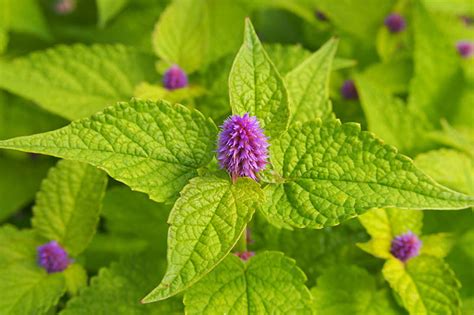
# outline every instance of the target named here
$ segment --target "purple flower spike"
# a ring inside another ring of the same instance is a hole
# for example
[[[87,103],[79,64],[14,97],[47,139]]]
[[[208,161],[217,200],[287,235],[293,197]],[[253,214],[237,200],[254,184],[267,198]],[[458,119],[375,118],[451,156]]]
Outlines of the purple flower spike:
[[[75,10],[76,6],[76,0],[57,0],[55,4],[54,3],[54,8],[55,12],[59,15],[66,15],[71,13]]]
[[[163,84],[166,89],[171,90],[179,89],[188,86],[188,78],[186,74],[179,66],[175,65],[173,65],[166,71],[163,77]]]
[[[257,118],[246,113],[242,116],[234,115],[228,118],[221,127],[221,131],[219,135],[217,157],[221,167],[226,170],[231,176],[234,183],[238,177],[249,177],[257,181],[257,173],[266,167],[268,156],[268,140],[260,126]]]
[[[37,247],[37,252],[38,264],[45,269],[48,273],[52,273],[64,271],[72,261],[68,256],[67,252],[55,241],[50,242],[45,244]]]
[[[474,53],[474,43],[469,41],[463,40],[462,41],[458,41],[456,45],[458,52],[463,58],[467,58],[471,57]]]
[[[406,233],[398,236],[393,239],[391,245],[391,251],[390,249],[391,254],[401,261],[405,262],[414,257],[418,255],[422,245],[422,243],[418,237],[410,231]]]
[[[460,18],[462,22],[463,22],[465,26],[470,26],[474,23],[474,19],[470,16],[465,15],[461,15]]]
[[[248,261],[249,259],[255,255],[255,252],[251,251],[245,251],[241,252],[237,252],[233,254],[235,255],[244,261]]]
[[[359,96],[354,82],[353,80],[346,80],[342,86],[341,89],[341,94],[345,99],[350,100],[357,100]]]
[[[385,25],[391,33],[398,33],[404,30],[406,26],[406,22],[404,18],[400,15],[396,13],[389,14],[386,18],[384,23]]]

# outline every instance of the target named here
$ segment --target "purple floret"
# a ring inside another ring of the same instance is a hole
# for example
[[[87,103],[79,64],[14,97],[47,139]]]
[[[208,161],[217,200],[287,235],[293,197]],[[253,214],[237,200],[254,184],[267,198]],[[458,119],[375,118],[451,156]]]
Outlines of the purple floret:
[[[357,100],[359,96],[354,82],[353,80],[346,80],[343,84],[341,88],[341,94],[343,97],[344,98],[348,100]]]
[[[221,127],[221,131],[219,135],[217,157],[221,167],[229,173],[234,182],[239,177],[249,177],[257,181],[257,173],[265,169],[268,158],[268,140],[259,124],[257,118],[246,113],[242,116],[234,115],[228,118]]]
[[[188,78],[185,72],[179,66],[175,65],[173,65],[166,71],[163,77],[163,84],[166,89],[171,90],[179,89],[188,86]]]
[[[72,261],[68,256],[67,252],[55,241],[52,241],[37,247],[37,254],[38,264],[45,269],[48,273],[52,273],[64,271]]]
[[[249,259],[255,255],[255,252],[251,251],[245,251],[241,252],[237,252],[233,254],[235,255],[240,258],[240,259],[244,261],[248,261]]]
[[[466,40],[462,40],[457,42],[456,47],[458,52],[463,58],[467,58],[471,57],[474,53],[474,43]]]
[[[406,22],[403,16],[400,15],[396,13],[389,14],[386,18],[384,23],[385,25],[391,33],[398,33],[404,30],[406,26]]]
[[[418,255],[421,248],[422,244],[421,240],[413,233],[410,231],[406,233],[396,237],[392,240],[390,252],[394,256],[401,261],[405,262],[414,257]]]
[[[66,15],[71,13],[75,10],[76,6],[76,0],[57,0],[55,4],[54,5],[54,9],[57,14],[62,15]]]

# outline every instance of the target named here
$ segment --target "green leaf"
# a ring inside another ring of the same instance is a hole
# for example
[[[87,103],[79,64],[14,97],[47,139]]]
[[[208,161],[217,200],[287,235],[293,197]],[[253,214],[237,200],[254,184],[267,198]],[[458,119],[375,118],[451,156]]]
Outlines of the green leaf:
[[[67,121],[57,116],[51,114],[32,103],[8,93],[0,92],[0,139],[5,139],[20,136],[28,135],[41,132],[49,131],[63,126],[67,124]]]
[[[26,57],[19,58],[9,62],[0,60],[0,66],[2,70],[0,77],[0,87],[37,103],[42,107],[49,111],[71,120],[85,117],[93,114],[118,101],[125,101],[132,97],[136,85],[143,81],[152,81],[157,79],[157,75],[154,70],[154,60],[153,56],[119,45],[102,45],[86,46],[78,44],[71,46],[60,46],[39,52],[35,52]]]
[[[104,205],[102,214],[105,219],[105,227],[108,235],[115,237],[121,237],[120,243],[135,243],[140,240],[149,245],[149,250],[157,251],[164,256],[165,254],[168,225],[167,220],[171,206],[163,204],[159,204],[150,200],[145,194],[131,191],[128,187],[113,187],[107,191],[104,201]],[[130,247],[124,246],[123,252],[130,252]]]
[[[330,117],[332,111],[332,107],[329,98],[329,80],[332,69],[332,64],[337,48],[338,40],[332,39],[294,69],[286,75],[285,80],[291,100],[292,122],[299,121],[309,121],[318,118],[324,119]]]
[[[423,224],[423,212],[419,211],[412,211],[393,208],[388,208],[386,209],[373,209],[365,213],[359,217],[359,220],[372,238],[369,242],[356,244],[363,250],[377,257],[387,259],[393,257],[390,253],[391,242],[393,238],[409,231],[420,236]],[[426,246],[423,242],[423,248]]]
[[[251,22],[247,18],[245,31],[244,42],[237,55],[233,64],[229,79],[229,83],[230,103],[234,114],[242,114],[247,112],[259,118],[268,135],[275,139],[285,130],[288,124],[289,114],[289,106],[288,93],[282,78],[269,58],[257,36]]]
[[[250,243],[248,247],[250,251],[271,250],[284,252],[287,256],[291,257],[297,261],[299,266],[308,277],[308,286],[314,286],[317,277],[321,275],[326,269],[337,264],[350,264],[356,261],[360,265],[372,267],[374,263],[380,263],[358,248],[355,243],[364,241],[368,238],[364,229],[357,220],[347,221],[336,227],[316,230],[312,229],[299,229],[295,230],[279,229],[267,222],[260,213],[257,212],[248,227]]]
[[[377,30],[383,23],[384,18],[389,14],[395,1],[390,0],[386,1],[374,0],[357,0],[345,1],[319,0],[317,3],[318,9],[322,11],[334,25],[342,31],[366,40],[374,40],[375,34]]]
[[[114,262],[109,268],[103,268],[96,277],[92,278],[90,286],[81,291],[79,295],[70,300],[60,315],[93,314],[181,314],[183,307],[181,301],[174,299],[148,305],[143,305],[139,303],[140,298],[146,291],[150,289],[149,285],[151,281],[158,280],[159,275],[163,273],[163,263],[155,257],[147,255],[125,257],[118,262]]]
[[[218,314],[311,314],[309,307],[311,296],[309,291],[304,284],[306,277],[302,271],[296,266],[295,261],[286,257],[280,252],[265,252],[255,256],[245,263],[235,256],[230,255],[212,272],[201,281],[186,292],[184,298],[185,310],[187,314],[206,314],[210,312]]]
[[[5,314],[41,314],[45,313],[52,307],[57,304],[60,298],[65,293],[65,283],[63,273],[48,274],[45,270],[39,267],[36,262],[36,247],[41,244],[36,235],[30,230],[21,231],[9,226],[5,226],[0,229],[0,292],[2,292],[2,297],[0,300],[0,313]]]
[[[363,77],[368,79],[372,84],[376,84],[378,88],[382,88],[389,93],[404,94],[408,92],[408,83],[413,74],[413,61],[407,58],[399,58],[395,59],[392,59],[386,62],[372,64],[363,72]],[[379,83],[378,85],[377,82],[383,82],[383,85]],[[360,85],[358,91],[360,90]]]
[[[68,266],[68,267],[64,272],[65,281],[68,293],[73,296],[78,294],[81,289],[87,287],[87,282],[88,278],[87,275],[87,271],[79,264],[75,263]]]
[[[51,161],[40,159],[21,159],[11,158],[0,155],[0,215],[0,221],[4,220],[17,211],[26,206],[33,201],[34,197],[40,186],[41,181],[46,175],[49,168],[52,164]]]
[[[440,183],[449,187],[468,194],[474,194],[474,158],[469,157],[467,154],[454,150],[448,149],[439,149],[418,155],[415,159],[415,165],[427,173],[427,174]]]
[[[267,203],[262,210],[269,220],[281,226],[304,228],[320,228],[337,224],[375,207],[395,207],[415,209],[459,209],[468,207],[473,204],[474,198],[454,192],[436,183],[417,169],[409,158],[398,153],[394,147],[385,145],[370,133],[361,131],[358,124],[351,123],[341,124],[338,120],[324,122],[318,121],[295,125],[273,142],[270,148],[272,164],[276,173],[276,180],[265,188]]]
[[[55,167],[50,170],[46,179],[42,182],[40,191],[37,195],[36,202],[33,212],[32,226],[37,230],[40,235],[50,240],[55,240],[65,247],[68,253],[73,256],[80,254],[88,245],[95,233],[98,222],[107,183],[107,177],[105,173],[90,165],[72,161],[61,160]]]
[[[234,185],[230,181],[214,177],[196,177],[181,191],[181,196],[174,205],[168,221],[171,226],[168,233],[168,269],[160,285],[144,298],[142,302],[147,303],[165,299],[182,291],[194,284],[213,269],[230,251],[234,247],[252,216],[258,203],[262,201],[263,195],[257,183],[249,179],[240,179]]]
[[[383,275],[390,285],[399,295],[406,309],[412,314],[460,314],[460,300],[458,292],[460,285],[454,274],[447,264],[437,257],[423,255],[409,260],[406,264],[396,259],[391,259],[386,262],[383,268]]]
[[[270,58],[281,75],[285,75],[291,71],[295,68],[311,55],[311,52],[307,50],[300,45],[284,45],[276,43],[270,44],[264,44],[264,48]]]
[[[10,30],[15,32],[31,34],[46,40],[52,39],[49,31],[39,3],[35,0],[24,0],[20,2],[12,0],[0,0],[0,29]]]
[[[106,171],[112,177],[123,182],[135,190],[147,193],[154,200],[160,202],[165,201],[175,196],[187,182],[191,178],[197,175],[197,169],[208,164],[214,153],[216,128],[212,121],[206,119],[197,111],[188,109],[181,105],[172,105],[164,101],[157,102],[133,100],[128,103],[120,103],[86,119],[79,120],[62,129],[42,134],[0,141],[0,147],[45,154],[88,163]]]
[[[366,270],[356,266],[337,266],[329,269],[321,276],[317,279],[317,286],[311,289],[314,299],[314,309],[317,315],[338,315],[342,314],[365,315],[377,315],[381,314],[388,315],[402,314],[395,302],[386,289],[377,290],[375,280]]]
[[[432,147],[431,141],[427,138],[427,131],[433,128],[422,114],[407,107],[401,99],[392,95],[386,90],[385,81],[385,75],[383,79],[374,77],[370,74],[356,76],[357,88],[368,125],[369,130],[373,132],[387,143],[395,146],[403,152],[410,153],[422,152]],[[384,82],[383,86],[380,82]]]
[[[441,122],[442,130],[436,131],[431,132],[429,136],[431,138],[435,141],[441,144],[449,147],[454,148],[467,154],[474,159],[474,129],[472,128],[461,127],[455,128],[450,125],[447,121],[443,120]]]
[[[422,247],[420,253],[421,254],[443,258],[447,256],[455,244],[455,240],[452,234],[446,233],[436,233],[438,234],[425,235],[421,237]]]
[[[459,58],[454,47],[453,43],[446,39],[435,23],[433,19],[420,2],[416,2],[413,21],[415,46],[414,51],[415,74],[410,84],[410,95],[408,103],[411,108],[424,112],[431,121],[438,122],[440,118],[449,117],[456,111],[456,105],[462,90],[458,87],[462,86],[462,73],[459,62]],[[446,104],[452,104],[452,106],[446,106]]]
[[[171,64],[177,64],[188,72],[192,72],[206,65],[231,52],[238,47],[242,31],[243,21],[246,13],[237,1],[227,0],[204,0],[200,1],[188,0],[176,0],[169,5],[156,24],[152,39],[155,52],[160,58]]]
[[[98,15],[99,22],[98,23],[100,27],[104,27],[110,19],[111,19],[115,16],[127,5],[129,0],[96,0]]]

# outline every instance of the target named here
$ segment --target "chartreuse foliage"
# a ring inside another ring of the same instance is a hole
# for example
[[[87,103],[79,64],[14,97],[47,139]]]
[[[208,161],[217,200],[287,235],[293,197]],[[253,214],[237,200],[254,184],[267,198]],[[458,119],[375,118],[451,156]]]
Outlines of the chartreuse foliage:
[[[331,40],[319,51],[302,61],[283,78],[263,47],[248,19],[243,44],[235,59],[229,78],[230,105],[234,114],[248,113],[258,118],[270,140],[270,164],[258,182],[243,177],[234,183],[211,163],[215,152],[217,129],[213,121],[194,109],[160,100],[154,101],[133,100],[119,103],[87,118],[80,119],[61,129],[41,134],[0,141],[1,148],[45,154],[90,164],[105,171],[113,178],[124,183],[134,190],[147,193],[153,201],[174,203],[169,218],[167,268],[161,282],[142,302],[152,302],[169,298],[195,285],[207,291],[195,289],[186,292],[186,304],[191,312],[201,312],[205,301],[211,301],[218,309],[228,313],[253,310],[280,313],[306,311],[310,298],[304,285],[304,277],[291,260],[274,253],[258,254],[245,265],[233,257],[225,258],[238,241],[255,211],[259,210],[275,225],[290,228],[321,228],[335,225],[375,207],[396,207],[418,209],[460,209],[473,205],[474,199],[441,186],[416,168],[411,160],[354,123],[343,124],[334,118],[329,104],[328,81],[336,48],[336,40]],[[131,80],[108,58],[107,66],[87,71],[76,59],[83,60],[80,53],[78,58],[65,61],[60,84],[76,84],[78,94],[71,94],[69,85],[59,94],[48,94],[36,84],[50,83],[43,74],[29,71],[29,58],[8,65],[8,72],[29,73],[28,78],[21,79],[22,85],[11,76],[0,85],[10,84],[9,89],[36,101],[68,118],[80,117],[125,96],[137,82],[147,78],[139,66]],[[206,13],[221,1],[181,1],[173,2],[158,24],[156,33],[165,38],[156,45],[157,53],[169,62],[190,61],[183,68],[193,70],[224,54],[218,50],[204,58],[200,53],[221,42],[222,34],[214,27]],[[105,307],[101,301],[111,282],[128,283],[136,276],[120,275],[126,267],[113,267],[102,272],[83,297],[71,302],[70,307],[77,309],[91,301],[91,313],[99,312]],[[43,226],[44,235],[60,236],[73,252],[82,250],[94,229],[82,228],[81,245],[75,243],[76,239],[55,226]],[[175,14],[182,15],[174,18],[177,25],[185,23],[188,31],[178,35],[191,35],[191,42],[177,37],[170,24]],[[176,9],[177,4],[186,4],[189,8],[198,7],[202,20],[185,18],[190,11]],[[68,226],[67,221],[74,217],[67,206],[58,221],[57,227]],[[71,71],[94,76],[94,81],[68,76]],[[79,96],[78,108],[58,105],[66,99],[73,101]],[[435,256],[427,252],[418,258],[440,259],[444,250],[439,248]],[[136,296],[135,291],[150,290],[137,285],[132,296],[122,298],[130,302]],[[228,293],[223,298],[215,283],[222,283]],[[406,296],[397,289],[408,309],[413,309]],[[71,189],[93,191],[90,187],[70,185]],[[59,67],[55,63],[46,73],[55,74]],[[74,46],[82,52],[101,49]],[[182,51],[195,54],[195,58],[180,56]],[[97,208],[86,210],[87,216],[97,214]],[[198,283],[206,274],[210,277],[202,280],[215,286]],[[103,61],[89,62],[89,66],[98,66]],[[421,301],[427,298],[427,294],[418,292]],[[71,48],[57,48],[70,55]],[[126,293],[114,291],[120,300]],[[101,97],[90,99],[98,90]],[[225,2],[234,15],[231,2]],[[389,258],[386,251],[379,255]],[[446,291],[450,300],[455,296]],[[95,224],[95,219],[83,221]],[[23,83],[32,82],[28,89]],[[238,296],[245,293],[246,301]],[[231,298],[237,303],[228,305]],[[233,278],[225,270],[232,270]],[[91,194],[99,201],[100,195]],[[211,36],[203,41],[201,36]]]
[[[31,100],[49,111],[71,120],[89,116],[118,101],[130,99],[133,95],[135,86],[143,81],[151,81],[156,80],[158,76],[154,70],[154,56],[120,45],[101,45],[87,46],[78,44],[71,46],[60,46],[41,52],[35,52],[26,57],[16,59],[11,62],[0,61],[0,67],[2,71],[0,78],[0,87],[6,90]]]
[[[385,289],[377,289],[375,280],[365,269],[351,265],[336,265],[329,269],[322,275],[318,278],[316,287],[311,290],[315,301],[314,306],[315,313],[319,315],[336,315],[343,314],[366,315],[377,315],[382,314],[390,315],[403,314],[391,297],[389,291]]]
[[[128,103],[120,103],[88,118],[77,121],[62,129],[34,136],[19,138],[2,142],[1,146],[50,155],[89,163],[106,171],[110,176],[127,184],[133,189],[147,193],[156,201],[164,201],[176,195],[189,179],[197,175],[197,169],[206,165],[212,158],[214,146],[214,138],[217,132],[214,123],[195,110],[190,110],[180,105],[172,105],[164,101],[154,102],[134,100]]]
[[[302,271],[297,267],[294,261],[277,252],[264,252],[254,257],[247,263],[242,262],[237,256],[230,255],[215,269],[202,280],[185,293],[184,298],[185,309],[187,314],[208,314],[209,311],[221,314],[263,314],[284,313],[311,314],[310,306],[311,300],[311,294],[304,284],[306,277]]]
[[[76,256],[86,248],[95,232],[101,208],[101,202],[104,196],[107,179],[104,173],[89,165],[67,161],[60,161],[55,168],[51,169],[47,178],[43,181],[36,199],[36,204],[33,209],[34,215],[32,224],[39,234],[45,238],[58,241],[71,255]]]
[[[166,8],[155,27],[152,39],[154,50],[159,57],[170,64],[177,64],[188,72],[192,72],[204,66],[233,51],[239,45],[243,22],[246,12],[238,1],[228,0],[205,0],[201,1],[185,0],[176,0]]]
[[[311,294],[304,284],[306,277],[302,271],[296,266],[294,260],[288,258],[278,252],[264,252],[251,258],[249,262],[245,263],[235,256],[230,255],[215,269],[196,285],[186,292],[184,298],[185,309],[187,314],[206,314],[210,312],[222,314],[263,314],[284,313],[311,314],[310,306]]]
[[[445,314],[460,314],[459,282],[451,269],[442,259],[447,255],[453,244],[450,235],[444,233],[421,236],[422,246],[419,256],[410,259],[405,263],[392,256],[390,252],[391,240],[396,236],[410,231],[418,235],[421,234],[423,216],[421,212],[393,209],[374,209],[358,218],[372,238],[368,243],[358,244],[362,249],[378,257],[386,259],[382,272],[385,278],[393,289],[400,297],[404,307],[412,314],[430,314],[434,313]]]
[[[234,185],[228,180],[215,177],[200,177],[194,179],[184,188],[171,213],[168,222],[171,226],[168,235],[168,248],[174,250],[168,252],[168,270],[160,285],[142,301],[149,302],[164,299],[185,289],[194,283],[215,266],[236,244],[246,225],[250,220],[257,206],[263,200],[263,193],[256,182],[249,179],[241,179]]]
[[[56,240],[65,247],[74,258],[81,253],[95,231],[107,179],[104,173],[89,165],[70,161],[60,161],[56,167],[52,168],[47,177],[42,183],[34,213],[32,230],[18,230],[8,225],[0,229],[0,289],[2,296],[0,303],[0,314],[20,314],[45,313],[56,305],[61,296],[68,290],[73,295],[86,284],[87,277],[83,268],[77,264],[70,265],[64,272],[60,272],[48,274],[37,262],[37,247],[50,240]]]

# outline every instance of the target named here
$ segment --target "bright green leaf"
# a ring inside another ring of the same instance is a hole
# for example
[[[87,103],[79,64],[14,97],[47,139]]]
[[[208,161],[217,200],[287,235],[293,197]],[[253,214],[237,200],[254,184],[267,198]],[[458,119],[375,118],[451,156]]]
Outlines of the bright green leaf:
[[[177,64],[188,72],[192,72],[206,65],[231,52],[238,47],[242,32],[243,21],[246,13],[237,1],[227,0],[203,0],[199,1],[189,0],[174,0],[167,8],[156,25],[152,38],[154,48],[157,55],[170,64]]]
[[[122,252],[128,252],[133,248],[132,244],[142,241],[149,245],[149,250],[159,251],[164,256],[165,254],[167,233],[168,227],[167,220],[171,207],[171,205],[159,204],[150,200],[147,195],[132,191],[127,187],[115,187],[108,190],[105,197],[102,214],[105,219],[105,226],[108,236],[121,238],[111,243],[109,247],[115,247],[113,243],[130,244],[131,246],[123,246]]]
[[[318,118],[326,119],[332,114],[332,107],[329,98],[329,80],[332,68],[332,64],[337,48],[338,40],[332,39],[294,69],[286,75],[285,80],[291,100],[290,106],[292,115],[292,121],[309,121]]]
[[[0,29],[10,30],[15,32],[31,34],[47,40],[51,39],[51,35],[49,31],[39,3],[35,0],[23,0],[19,2],[12,0],[0,0]]]
[[[103,268],[96,277],[92,278],[90,286],[81,291],[80,295],[69,300],[64,310],[59,314],[63,315],[116,314],[182,314],[183,307],[181,301],[174,299],[148,305],[143,305],[139,303],[140,299],[146,291],[150,289],[149,285],[151,281],[158,280],[159,275],[163,273],[163,263],[155,257],[147,255],[125,257],[118,262],[114,262],[109,268]]]
[[[429,137],[435,141],[443,145],[454,148],[458,150],[466,153],[474,159],[474,128],[464,127],[453,128],[447,121],[443,120],[441,122],[442,130],[434,131],[430,133]]]
[[[431,256],[422,255],[418,257],[410,259],[406,264],[396,259],[391,259],[386,262],[383,268],[383,275],[390,285],[399,295],[404,305],[410,314],[460,314],[460,300],[458,292],[460,285],[453,272],[445,262],[439,258]]]
[[[365,213],[358,218],[372,238],[369,242],[357,244],[359,247],[365,251],[377,257],[388,259],[392,257],[390,251],[391,242],[393,238],[402,234],[410,231],[417,235],[421,234],[423,222],[423,212],[419,211],[404,210],[393,208],[389,208],[385,209],[373,209]]]
[[[230,181],[214,177],[196,177],[183,190],[180,197],[175,204],[170,215],[168,222],[171,226],[168,233],[168,269],[160,285],[144,298],[143,302],[147,303],[165,299],[182,291],[194,284],[213,269],[230,251],[237,242],[251,218],[258,204],[263,199],[263,195],[257,183],[249,179],[240,179],[234,185]]]
[[[264,48],[268,55],[270,59],[274,64],[278,71],[282,76],[287,74],[295,68],[311,55],[311,52],[307,50],[300,45],[284,45],[276,43],[275,44],[264,44]]]
[[[87,275],[87,271],[79,264],[75,263],[68,266],[68,268],[64,271],[64,275],[67,291],[73,296],[78,294],[80,290],[81,290],[87,286],[87,282],[88,278]]]
[[[46,179],[42,182],[41,187],[36,199],[36,204],[33,209],[32,226],[46,239],[58,241],[73,257],[79,255],[87,246],[95,233],[98,222],[107,183],[107,177],[105,173],[90,165],[72,161],[61,160],[55,167],[50,170]]]
[[[274,252],[265,252],[255,256],[245,263],[235,256],[231,254],[211,273],[185,293],[184,302],[187,314],[206,314],[210,312],[218,314],[311,314],[309,307],[311,296],[305,285],[306,277],[302,271],[296,266],[295,261],[286,257],[282,253]]]
[[[97,8],[98,10],[99,26],[104,27],[110,19],[111,19],[119,13],[127,4],[129,0],[96,0]]]
[[[65,283],[63,274],[59,273],[49,274],[36,264],[36,247],[42,244],[33,231],[29,230],[20,231],[10,226],[5,226],[0,229],[0,292],[2,292],[2,297],[0,300],[0,314],[41,314],[45,313],[58,302],[60,298],[65,292]]]
[[[337,266],[329,269],[321,276],[317,279],[317,286],[311,289],[314,299],[314,309],[317,315],[338,315],[342,314],[361,315],[391,315],[402,314],[396,304],[390,296],[387,290],[376,290],[376,286],[375,279],[367,271],[356,266]]]
[[[415,165],[424,171],[434,179],[440,183],[449,187],[465,193],[474,194],[474,157],[472,158],[466,154],[455,150],[447,149],[439,149],[418,155],[415,159]]]
[[[0,78],[0,87],[33,101],[49,111],[71,120],[85,117],[93,114],[118,101],[128,101],[133,95],[135,86],[142,81],[152,81],[157,79],[157,75],[154,70],[154,60],[153,56],[119,45],[102,45],[86,46],[78,44],[73,46],[60,46],[40,52],[35,52],[26,57],[19,58],[10,62],[4,61],[0,62],[1,73]]]
[[[426,114],[430,121],[437,122],[442,118],[449,118],[456,110],[456,103],[460,96],[462,81],[462,73],[459,62],[460,58],[456,52],[454,44],[447,40],[443,34],[438,28],[433,19],[420,2],[416,2],[413,21],[415,46],[414,49],[414,77],[410,84],[410,94],[408,104],[411,109],[419,110]],[[446,106],[446,104],[451,104],[451,106]]]
[[[319,121],[295,125],[273,142],[270,148],[272,163],[278,178],[266,187],[267,204],[263,211],[269,220],[282,226],[320,228],[333,225],[358,215],[374,207],[394,207],[416,209],[462,209],[472,205],[474,198],[454,192],[436,183],[417,169],[409,158],[398,153],[394,147],[385,145],[370,133],[361,131],[359,125],[352,123],[341,124],[338,120],[323,122]]]
[[[212,121],[206,119],[197,111],[188,109],[180,105],[172,105],[164,101],[157,102],[133,100],[128,103],[120,103],[88,118],[77,121],[62,129],[42,134],[0,141],[0,147],[45,154],[88,163],[106,171],[112,177],[123,182],[135,190],[147,193],[153,200],[161,202],[175,196],[187,182],[191,178],[197,175],[197,169],[206,165],[211,159],[214,153],[216,128]]]
[[[246,23],[244,42],[235,59],[229,78],[229,85],[230,101],[233,113],[238,114],[249,113],[259,118],[268,135],[275,139],[282,132],[286,129],[289,117],[289,106],[288,93],[282,78],[269,58],[256,34],[251,22],[247,18]]]
[[[367,121],[369,130],[373,132],[387,143],[395,146],[403,152],[410,153],[424,151],[432,146],[427,136],[427,131],[433,128],[423,115],[407,107],[401,99],[391,95],[386,89],[385,78],[378,78],[369,73],[365,75],[357,76],[356,80],[358,92],[360,96],[361,102]],[[383,79],[384,85],[379,84]]]
[[[422,245],[420,254],[423,254],[436,257],[443,258],[447,256],[451,250],[455,243],[455,240],[452,234],[446,233],[436,233],[438,234],[425,235],[421,237]]]

